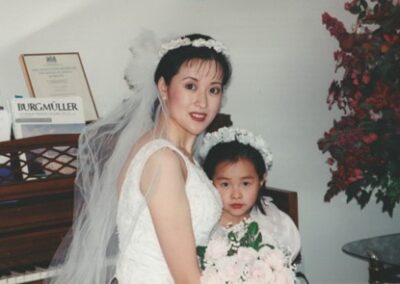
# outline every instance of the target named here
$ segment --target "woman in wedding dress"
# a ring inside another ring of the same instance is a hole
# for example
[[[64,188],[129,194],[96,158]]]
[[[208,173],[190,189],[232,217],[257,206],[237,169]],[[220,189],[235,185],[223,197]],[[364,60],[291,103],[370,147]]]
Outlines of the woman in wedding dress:
[[[208,36],[192,34],[161,44],[160,59],[155,69],[148,67],[157,60],[153,57],[158,42],[151,36],[142,36],[131,50],[135,60],[128,69],[126,78],[132,89],[134,98],[125,100],[111,115],[89,126],[80,138],[79,155],[79,170],[77,176],[77,196],[71,242],[66,251],[55,258],[54,264],[59,266],[55,283],[119,283],[200,283],[200,273],[196,253],[196,246],[207,244],[210,232],[219,219],[222,205],[218,193],[193,157],[194,146],[197,138],[213,120],[220,109],[224,91],[230,79],[231,69],[225,46]],[[147,79],[154,71],[154,81],[151,85]]]

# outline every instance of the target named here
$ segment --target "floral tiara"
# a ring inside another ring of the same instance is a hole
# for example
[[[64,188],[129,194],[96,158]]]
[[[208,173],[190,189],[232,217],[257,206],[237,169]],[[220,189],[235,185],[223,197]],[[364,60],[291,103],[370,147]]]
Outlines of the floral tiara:
[[[159,52],[159,56],[160,58],[164,56],[168,51],[179,48],[183,46],[205,47],[209,48],[210,49],[214,49],[217,53],[221,53],[225,55],[226,56],[228,56],[227,49],[222,43],[213,39],[205,39],[201,38],[193,40],[191,40],[186,37],[181,38],[175,39],[161,45],[161,49]]]
[[[199,153],[201,159],[204,160],[208,154],[211,148],[215,146],[220,143],[226,143],[236,141],[242,144],[251,146],[260,152],[264,160],[265,165],[268,171],[272,166],[272,154],[264,140],[261,136],[255,135],[249,131],[245,129],[229,127],[223,127],[212,133],[208,133],[204,136],[202,145],[200,146]]]

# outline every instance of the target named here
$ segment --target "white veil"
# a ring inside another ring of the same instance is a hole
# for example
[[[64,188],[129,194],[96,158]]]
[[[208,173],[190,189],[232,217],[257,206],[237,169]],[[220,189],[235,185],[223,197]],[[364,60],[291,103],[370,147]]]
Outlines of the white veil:
[[[158,60],[158,52],[160,43],[152,32],[143,31],[139,37],[134,41],[130,50],[133,55],[127,68],[125,78],[131,90],[131,96],[126,99],[110,114],[87,126],[79,138],[78,161],[78,171],[76,176],[74,214],[73,226],[69,234],[65,237],[54,258],[51,266],[55,269],[57,276],[48,282],[53,283],[72,284],[81,283],[97,283],[101,284],[110,283],[115,271],[116,260],[119,248],[118,236],[116,232],[116,219],[118,199],[118,195],[116,182],[129,152],[140,137],[154,126],[152,118],[152,108],[158,95],[158,91],[153,81],[153,76]],[[139,212],[144,207],[136,208]]]

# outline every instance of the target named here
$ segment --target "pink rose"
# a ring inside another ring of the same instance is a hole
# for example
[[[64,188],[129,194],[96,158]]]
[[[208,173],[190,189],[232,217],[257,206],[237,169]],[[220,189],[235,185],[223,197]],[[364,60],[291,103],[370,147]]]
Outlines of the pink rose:
[[[280,271],[284,269],[285,267],[285,256],[282,251],[278,249],[273,249],[275,250],[271,250],[267,257],[265,261],[271,268],[274,271]]]
[[[258,253],[260,258],[260,259],[265,260],[267,260],[268,259],[270,254],[273,249],[272,250],[269,246],[265,246],[261,248]]]
[[[257,251],[251,248],[243,247],[239,247],[237,253],[237,258],[241,260],[240,261],[248,264],[249,265],[250,265],[257,259],[258,255]]]
[[[224,284],[225,282],[220,278],[220,274],[215,271],[215,269],[206,269],[203,273],[200,280],[201,284]]]
[[[281,284],[293,284],[294,282],[294,276],[292,271],[288,269],[277,272],[277,273],[274,274],[274,282],[272,283]]]
[[[273,278],[273,272],[268,266],[266,269],[264,261],[258,260],[253,263],[254,264],[250,267],[248,283],[256,284],[260,283],[270,283],[270,282]]]
[[[239,264],[235,256],[237,256],[236,255],[232,256],[227,256],[220,259],[218,261],[216,264],[216,268],[219,274],[220,274],[219,277],[225,281],[230,281],[234,282],[239,280],[242,274],[242,273],[245,269],[244,264]]]
[[[212,260],[217,260],[226,256],[227,252],[229,248],[229,245],[224,237],[218,237],[217,238],[211,239],[209,243],[208,244],[205,254],[205,258],[207,261]]]

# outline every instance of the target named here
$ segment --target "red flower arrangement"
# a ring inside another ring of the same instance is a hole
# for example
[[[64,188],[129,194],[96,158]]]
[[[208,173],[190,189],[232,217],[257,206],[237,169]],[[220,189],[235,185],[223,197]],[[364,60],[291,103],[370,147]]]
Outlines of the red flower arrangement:
[[[338,40],[340,49],[335,52],[336,70],[340,69],[344,70],[342,79],[333,81],[330,86],[327,101],[330,110],[334,104],[343,112],[343,116],[338,121],[334,121],[333,126],[318,142],[318,147],[323,153],[327,152],[330,156],[326,162],[330,165],[332,176],[324,199],[329,202],[334,196],[343,191],[346,193],[348,202],[355,199],[362,208],[368,203],[373,193],[377,203],[382,202],[382,211],[392,216],[395,205],[400,202],[400,0],[355,0],[345,3],[344,9],[357,16],[357,20],[351,32],[347,31],[343,23],[327,13],[322,14],[322,21],[332,36]]]

